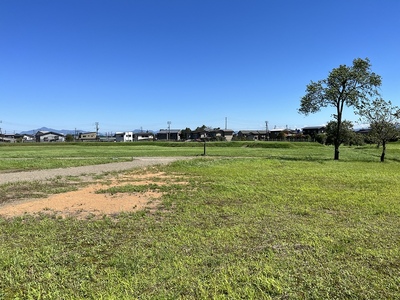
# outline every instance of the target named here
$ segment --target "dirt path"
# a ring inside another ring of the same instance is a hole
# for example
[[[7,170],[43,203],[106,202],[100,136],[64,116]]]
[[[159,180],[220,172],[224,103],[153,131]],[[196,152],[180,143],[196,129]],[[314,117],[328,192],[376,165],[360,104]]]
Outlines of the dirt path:
[[[163,173],[154,173],[154,171],[149,171],[145,173],[135,171],[135,168],[141,168],[153,165],[162,164],[167,164],[174,161],[182,159],[189,159],[182,157],[152,157],[150,158],[138,158],[130,162],[122,162],[99,165],[47,170],[24,172],[0,174],[0,184],[10,182],[33,180],[44,180],[52,178],[56,176],[78,176],[84,174],[100,174],[104,172],[129,170],[132,169],[132,172],[116,175],[108,178],[108,183],[104,184],[99,181],[83,187],[78,190],[65,193],[50,195],[49,197],[40,199],[28,199],[11,203],[0,205],[0,216],[7,218],[19,216],[26,214],[34,215],[40,213],[55,214],[62,217],[73,217],[80,218],[108,216],[117,214],[123,212],[131,212],[147,208],[154,209],[157,205],[163,193],[151,191],[132,193],[119,193],[115,194],[97,193],[98,190],[110,188],[110,186],[137,185],[146,185],[150,184],[163,185],[174,183],[175,184],[186,184],[183,182],[176,182],[176,178],[167,175]]]
[[[78,176],[82,174],[100,174],[104,172],[119,171],[159,164],[167,164],[177,160],[190,159],[187,157],[138,157],[131,161],[127,162],[120,162],[97,165],[93,165],[77,167],[64,168],[32,171],[9,173],[0,173],[0,184],[11,182],[25,181],[44,180],[56,177],[57,176]]]

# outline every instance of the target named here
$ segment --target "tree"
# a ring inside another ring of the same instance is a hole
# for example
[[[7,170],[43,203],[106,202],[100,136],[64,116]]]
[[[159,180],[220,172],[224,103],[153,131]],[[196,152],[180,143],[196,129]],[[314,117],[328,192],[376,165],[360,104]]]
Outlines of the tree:
[[[327,138],[326,140],[326,144],[331,145],[340,144],[338,145],[345,144],[349,145],[351,144],[355,134],[353,130],[353,126],[352,122],[345,120],[343,120],[341,124],[340,133],[339,137],[337,135],[337,126],[338,122],[333,120],[329,122],[326,126],[326,134]],[[338,141],[336,140],[338,137],[339,139]]]
[[[398,138],[399,134],[398,123],[400,116],[400,108],[392,105],[392,103],[381,98],[377,98],[370,103],[363,103],[358,112],[361,117],[361,121],[365,121],[370,124],[370,130],[369,135],[373,142],[382,143],[382,151],[380,159],[381,162],[384,162],[386,151],[386,144],[390,141]]]
[[[339,159],[339,149],[341,136],[342,117],[344,106],[350,107],[359,108],[362,103],[367,103],[370,98],[375,95],[379,95],[377,89],[381,84],[381,77],[370,70],[371,66],[369,58],[363,59],[358,58],[353,60],[353,66],[341,65],[330,72],[327,78],[316,82],[311,81],[307,86],[306,91],[306,95],[302,97],[299,112],[306,115],[318,112],[322,108],[330,106],[336,108],[336,114],[333,116],[337,123],[334,147],[334,156],[335,161]]]
[[[71,134],[67,134],[65,140],[67,142],[73,142],[74,140],[74,136]]]
[[[191,138],[191,134],[192,132],[190,128],[186,127],[186,129],[182,130],[181,131],[181,139],[183,140],[187,140]]]

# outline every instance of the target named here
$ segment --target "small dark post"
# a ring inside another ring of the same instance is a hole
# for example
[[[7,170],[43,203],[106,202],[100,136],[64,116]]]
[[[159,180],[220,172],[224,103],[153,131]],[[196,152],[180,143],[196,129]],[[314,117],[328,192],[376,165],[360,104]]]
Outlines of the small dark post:
[[[204,140],[204,149],[203,156],[206,156],[206,140]]]

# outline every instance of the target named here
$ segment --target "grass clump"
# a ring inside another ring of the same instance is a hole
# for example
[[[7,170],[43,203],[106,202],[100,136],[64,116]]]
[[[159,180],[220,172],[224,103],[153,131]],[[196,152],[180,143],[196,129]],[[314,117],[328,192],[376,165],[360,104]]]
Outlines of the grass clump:
[[[64,180],[56,178],[52,180],[42,181],[30,181],[14,182],[0,185],[0,205],[20,200],[36,198],[44,198],[51,194],[63,193],[76,190],[78,185],[81,183],[74,178],[74,181]]]

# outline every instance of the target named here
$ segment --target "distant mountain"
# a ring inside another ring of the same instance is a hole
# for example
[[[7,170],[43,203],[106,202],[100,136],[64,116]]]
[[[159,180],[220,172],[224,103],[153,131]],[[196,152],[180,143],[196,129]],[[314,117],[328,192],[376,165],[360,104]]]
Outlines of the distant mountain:
[[[33,135],[37,133],[39,131],[49,131],[66,135],[68,134],[72,134],[73,135],[76,133],[81,133],[86,132],[88,131],[76,130],[77,131],[73,130],[64,129],[60,130],[46,127],[43,127],[39,128],[25,131],[21,131],[20,134],[28,134]],[[137,129],[133,129],[135,130],[131,130],[135,133],[147,132],[155,134],[154,133],[156,132],[152,130]],[[99,131],[99,135],[107,135],[100,132]]]
[[[154,133],[154,131],[152,130],[146,130],[140,129],[136,129],[132,131],[135,133],[142,133],[146,132],[150,133]]]

